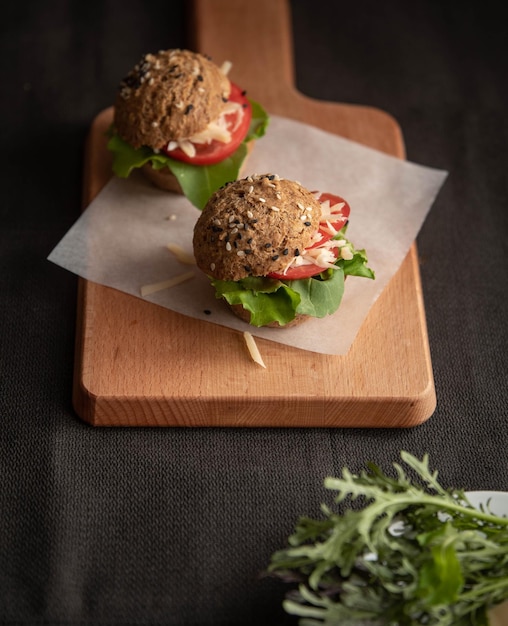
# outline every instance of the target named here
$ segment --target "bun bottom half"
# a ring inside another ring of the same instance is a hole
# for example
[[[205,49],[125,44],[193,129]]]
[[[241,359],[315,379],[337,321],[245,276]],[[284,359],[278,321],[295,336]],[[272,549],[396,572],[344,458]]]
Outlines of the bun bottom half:
[[[168,167],[164,167],[160,169],[154,169],[149,161],[147,164],[143,165],[141,169],[146,178],[157,187],[163,190],[180,194],[184,194],[178,180]]]
[[[275,321],[265,325],[263,327],[284,329],[296,326],[301,324],[308,320],[312,316],[306,315],[298,314],[292,321],[282,326],[277,322]],[[241,304],[236,304],[232,305],[228,304],[233,313],[238,317],[247,323],[250,323],[250,319],[251,315],[250,311],[246,310]]]
[[[142,166],[141,170],[146,177],[151,182],[157,187],[163,190],[183,195],[183,191],[178,180],[168,167],[163,167],[160,169],[154,169],[149,161],[146,164]],[[244,172],[247,160],[255,142],[253,139],[247,143],[247,154],[243,162],[238,175],[239,178]]]

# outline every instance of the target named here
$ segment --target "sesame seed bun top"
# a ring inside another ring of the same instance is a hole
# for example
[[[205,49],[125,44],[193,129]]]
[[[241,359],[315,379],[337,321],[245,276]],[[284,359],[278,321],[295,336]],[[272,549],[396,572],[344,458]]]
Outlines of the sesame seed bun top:
[[[248,276],[265,276],[271,272],[282,272],[294,258],[310,245],[319,225],[321,214],[321,206],[311,193],[297,182],[281,179],[277,175],[265,174],[251,176],[228,184],[212,195],[196,223],[193,236],[194,253],[198,267],[209,276],[223,280],[237,281]]]
[[[121,138],[135,148],[147,146],[157,150],[165,146],[172,140],[185,139],[205,129],[208,124],[219,116],[229,95],[231,89],[229,80],[217,65],[201,54],[185,50],[173,49],[144,56],[120,83],[115,104],[114,124]]]

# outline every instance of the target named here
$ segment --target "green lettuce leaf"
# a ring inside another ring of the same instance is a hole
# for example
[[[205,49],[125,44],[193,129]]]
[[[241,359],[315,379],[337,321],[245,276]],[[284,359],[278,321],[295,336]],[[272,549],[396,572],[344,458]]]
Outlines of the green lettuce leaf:
[[[122,178],[128,177],[132,171],[150,162],[154,169],[168,167],[177,178],[184,194],[194,206],[202,210],[211,194],[227,182],[237,179],[243,162],[247,154],[247,142],[264,137],[269,120],[267,113],[260,104],[251,100],[252,112],[252,120],[246,137],[240,146],[230,157],[219,163],[207,166],[197,166],[172,159],[164,154],[155,152],[148,147],[134,148],[124,141],[111,128],[108,148],[113,154],[113,170],[116,175]]]
[[[339,308],[344,291],[344,272],[341,267],[335,270],[328,270],[317,277],[290,281],[287,283],[289,287],[300,295],[300,302],[296,313],[308,315],[314,317],[321,318],[333,313]]]
[[[230,305],[240,304],[251,313],[250,324],[259,327],[264,326],[272,322],[278,322],[282,327],[294,319],[300,300],[299,294],[287,286],[284,282],[274,279],[259,277],[248,277],[239,281],[224,281],[212,278],[212,284],[216,290],[216,296],[219,300],[222,296]]]
[[[366,251],[362,249],[359,250],[355,249],[354,245],[347,239],[346,234],[348,226],[347,223],[334,237],[335,240],[345,240],[353,255],[352,259],[348,260],[342,259],[338,259],[335,265],[343,269],[344,273],[344,276],[353,276],[375,279],[375,274],[372,269],[368,267],[367,263],[368,261]]]
[[[247,142],[255,139],[259,139],[265,135],[269,120],[269,116],[263,107],[256,101],[249,99],[252,110],[252,116],[249,129],[245,139]]]
[[[367,266],[368,261],[365,250],[354,250],[353,257],[351,260],[342,260],[337,263],[343,268],[344,276],[352,276],[363,277],[373,279],[375,278],[375,274],[372,269]]]
[[[329,269],[311,278],[295,280],[279,280],[266,277],[247,277],[238,281],[224,281],[212,278],[211,282],[215,289],[217,299],[223,298],[231,305],[240,304],[251,313],[251,324],[259,327],[275,321],[283,326],[292,321],[299,314],[322,318],[338,310],[343,296],[345,276],[349,275],[374,279],[374,273],[367,265],[367,258],[364,250],[356,250],[351,242],[347,242],[354,256],[351,260],[338,259],[336,263],[336,269]],[[336,238],[344,239],[346,227],[337,234]]]
[[[184,194],[194,206],[201,210],[203,209],[210,196],[227,182],[237,179],[243,162],[248,152],[247,145],[244,141],[231,156],[216,164],[204,166],[193,165],[166,157],[167,161],[164,165],[168,167],[177,178]]]

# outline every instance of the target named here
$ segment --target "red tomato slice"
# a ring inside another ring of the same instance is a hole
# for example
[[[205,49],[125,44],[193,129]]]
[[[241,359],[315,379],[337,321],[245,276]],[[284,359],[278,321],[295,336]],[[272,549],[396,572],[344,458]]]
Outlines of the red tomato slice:
[[[213,139],[210,143],[198,144],[194,144],[196,152],[195,156],[191,157],[189,156],[179,148],[169,151],[163,150],[168,157],[195,165],[211,165],[222,161],[231,155],[241,144],[248,132],[252,116],[252,108],[250,102],[243,91],[235,84],[231,82],[231,89],[229,101],[235,102],[241,104],[243,109],[243,115],[238,123],[239,113],[231,113],[226,116],[228,128],[232,135],[230,143],[224,143]],[[238,124],[237,128],[234,127]]]
[[[348,221],[350,213],[350,206],[343,198],[329,193],[321,193],[317,200],[322,203],[329,199],[330,205],[330,213],[338,215],[337,219],[328,220],[335,231],[341,230]],[[291,267],[284,273],[275,272],[268,274],[268,277],[283,280],[295,280],[309,278],[323,272],[324,268],[314,264],[306,264]],[[317,248],[334,237],[333,233],[329,232],[326,222],[322,222],[318,231],[321,235],[321,239],[306,249]],[[334,205],[345,203],[340,209],[333,209]],[[338,248],[333,248],[332,251],[336,258],[338,255]]]

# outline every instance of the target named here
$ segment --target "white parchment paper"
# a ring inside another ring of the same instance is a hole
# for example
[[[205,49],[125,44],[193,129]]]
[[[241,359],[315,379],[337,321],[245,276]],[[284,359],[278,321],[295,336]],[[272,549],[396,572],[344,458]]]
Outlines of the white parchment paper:
[[[248,330],[254,335],[302,349],[325,354],[346,354],[371,307],[402,263],[446,177],[446,172],[401,160],[302,123],[272,115],[267,135],[255,144],[243,174],[275,173],[282,177],[299,181],[309,189],[335,193],[347,199],[351,207],[348,237],[358,248],[366,248],[370,266],[376,273],[376,280],[348,277],[342,302],[337,314],[321,319],[314,319],[294,328],[278,329],[256,329],[236,318],[222,301],[216,299],[207,278],[194,266],[182,265],[166,247],[174,242],[192,255],[192,236],[194,224],[199,214],[186,198],[156,189],[138,172],[125,181],[114,176],[49,255],[50,261],[88,280],[123,291],[136,297],[141,297],[140,287],[194,271],[195,277],[181,284],[143,298],[156,304],[189,316],[243,331]]]

